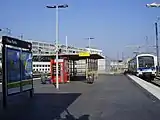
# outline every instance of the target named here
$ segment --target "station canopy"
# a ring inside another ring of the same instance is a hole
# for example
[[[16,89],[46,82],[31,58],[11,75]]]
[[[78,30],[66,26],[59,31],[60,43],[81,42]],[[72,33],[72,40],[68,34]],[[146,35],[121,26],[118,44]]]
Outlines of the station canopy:
[[[76,60],[91,59],[104,59],[104,57],[102,55],[98,54],[82,54],[74,53],[70,53],[68,54],[59,54],[59,57],[62,58],[66,57],[67,58],[70,60],[75,60],[76,62]],[[39,61],[40,58],[40,61],[50,61],[50,59],[54,59],[56,55],[55,54],[51,55],[46,55],[43,54],[39,55],[33,55],[33,61]]]

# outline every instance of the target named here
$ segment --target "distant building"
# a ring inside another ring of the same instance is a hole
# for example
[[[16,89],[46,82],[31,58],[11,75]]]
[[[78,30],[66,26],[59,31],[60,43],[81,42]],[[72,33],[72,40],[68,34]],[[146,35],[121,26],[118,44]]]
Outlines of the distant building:
[[[51,55],[55,54],[55,49],[56,49],[55,45],[51,43],[38,41],[30,40],[25,40],[31,42],[32,44],[32,48],[33,56],[37,55],[41,56],[39,55]],[[66,45],[60,44],[59,47],[60,50],[61,48],[61,53],[67,54],[68,53],[78,53],[84,51],[89,51],[93,54],[98,54],[102,55],[102,50],[101,50],[94,48],[80,48],[71,46],[67,46],[66,48]],[[43,62],[36,61],[33,61],[33,69],[34,71],[45,72],[49,72],[50,70],[50,63],[48,62],[41,61]],[[85,70],[85,60],[81,60],[76,62],[76,66],[78,69],[81,65],[81,69],[76,72],[80,72]],[[103,60],[98,60],[98,69],[102,69],[102,67],[106,66],[102,64],[104,64]]]
[[[32,50],[33,56],[50,55],[51,55],[55,54],[55,50],[56,48],[54,44],[47,42],[38,41],[34,40],[24,40],[32,43]],[[84,51],[89,51],[93,54],[98,54],[103,55],[102,52],[102,50],[94,48],[80,48],[71,46],[67,46],[66,48],[66,45],[60,44],[59,47],[60,50],[61,48],[61,53],[67,54],[68,53],[78,53]],[[33,69],[34,71],[45,72],[50,72],[50,62],[47,62],[34,60],[33,63]],[[98,60],[98,70],[102,70],[105,69],[105,60]],[[85,69],[85,60],[81,60],[76,62],[77,63],[76,65],[77,67],[80,66]],[[1,37],[0,40],[0,61],[2,57],[2,53],[1,48],[2,46],[1,41]],[[82,68],[80,71],[84,71]]]

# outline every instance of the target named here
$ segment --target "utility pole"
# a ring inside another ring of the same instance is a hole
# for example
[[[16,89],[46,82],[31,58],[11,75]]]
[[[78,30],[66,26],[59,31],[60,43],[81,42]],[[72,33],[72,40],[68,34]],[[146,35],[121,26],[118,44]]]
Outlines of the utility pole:
[[[68,53],[68,37],[66,35],[66,53]]]
[[[124,53],[122,51],[122,62],[124,59]]]
[[[69,6],[66,4],[62,4],[60,5],[46,6],[47,8],[56,9],[56,88],[59,89],[59,82],[58,77],[59,69],[58,65],[59,55],[59,9],[62,8],[66,8]]]
[[[158,26],[157,28],[158,24],[159,23],[155,22],[155,26],[156,38],[156,47],[157,61],[157,75],[159,71],[159,52],[158,39]]]
[[[146,52],[148,52],[148,36],[146,36],[146,41],[145,39],[146,45]]]

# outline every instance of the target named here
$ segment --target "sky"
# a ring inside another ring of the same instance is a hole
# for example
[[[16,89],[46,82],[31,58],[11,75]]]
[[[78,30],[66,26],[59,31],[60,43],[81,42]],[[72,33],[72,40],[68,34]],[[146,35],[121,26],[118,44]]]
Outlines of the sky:
[[[60,43],[65,44],[65,36],[69,37],[68,38],[68,44],[78,47],[86,47],[88,44],[88,40],[84,38],[93,37],[96,39],[91,40],[91,46],[98,48],[103,50],[104,55],[114,59],[121,58],[123,53],[124,57],[131,56],[136,48],[133,46],[142,45],[155,45],[155,31],[154,24],[160,14],[160,8],[147,8],[145,4],[155,2],[160,3],[160,0],[152,1],[154,0],[0,0],[0,28],[10,28],[13,36],[17,37],[23,34],[24,39],[29,39],[41,41],[46,41],[54,44],[55,36],[55,32],[56,18],[55,20],[56,13],[55,9],[48,9],[44,6],[48,5],[63,4],[68,4],[68,8],[59,10],[59,39]],[[146,36],[148,36],[148,40],[146,42]],[[132,47],[126,47],[130,45]]]

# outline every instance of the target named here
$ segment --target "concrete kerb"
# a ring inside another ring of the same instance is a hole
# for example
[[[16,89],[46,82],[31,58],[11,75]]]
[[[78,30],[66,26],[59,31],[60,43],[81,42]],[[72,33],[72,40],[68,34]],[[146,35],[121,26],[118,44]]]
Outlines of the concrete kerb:
[[[155,98],[159,100],[160,100],[160,88],[154,85],[153,84],[146,81],[133,75],[131,75],[127,74],[126,76],[130,79],[135,83],[136,83],[136,86],[140,86],[138,87],[143,88],[143,92],[145,92],[145,94],[147,90],[149,93],[146,93],[152,95],[149,97],[153,97],[150,99],[155,99]]]

